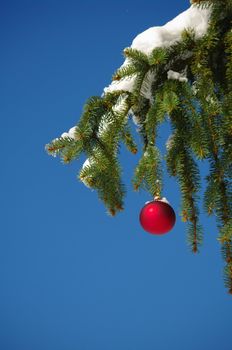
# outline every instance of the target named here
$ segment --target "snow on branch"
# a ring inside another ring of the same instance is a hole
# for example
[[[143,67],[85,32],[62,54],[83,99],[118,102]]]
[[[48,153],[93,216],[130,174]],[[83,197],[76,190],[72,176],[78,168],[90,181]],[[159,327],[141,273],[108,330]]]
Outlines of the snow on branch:
[[[202,8],[191,4],[190,8],[183,12],[173,19],[162,26],[151,27],[143,32],[136,36],[132,43],[131,48],[138,50],[146,54],[150,54],[155,48],[163,48],[168,47],[176,43],[181,40],[181,36],[184,30],[193,30],[195,34],[195,38],[198,39],[205,35],[207,31],[209,23],[211,12],[211,7],[206,8]],[[106,93],[121,90],[132,92],[135,80],[135,76],[125,78],[118,81],[113,81],[109,86],[104,88],[104,93]],[[120,68],[127,66],[130,60],[126,59],[123,64]],[[171,79],[181,79],[176,78],[172,75]]]

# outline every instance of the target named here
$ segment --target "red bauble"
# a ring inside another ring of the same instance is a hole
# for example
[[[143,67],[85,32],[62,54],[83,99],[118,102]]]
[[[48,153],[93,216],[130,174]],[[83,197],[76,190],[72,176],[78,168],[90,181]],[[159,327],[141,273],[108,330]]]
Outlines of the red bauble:
[[[172,207],[167,203],[160,200],[155,200],[146,204],[142,209],[140,213],[140,222],[144,230],[152,234],[164,234],[171,230],[175,224],[176,216],[174,211]]]

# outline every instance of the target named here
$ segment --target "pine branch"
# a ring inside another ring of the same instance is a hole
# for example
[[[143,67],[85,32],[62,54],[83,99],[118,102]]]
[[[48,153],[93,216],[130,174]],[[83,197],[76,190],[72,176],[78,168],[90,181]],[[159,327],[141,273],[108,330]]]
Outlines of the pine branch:
[[[210,68],[210,62],[205,52],[200,52],[198,47],[198,51],[195,52],[195,61],[192,67],[194,72],[198,78],[198,98],[200,102],[200,107],[202,111],[204,127],[207,132],[207,136],[208,158],[210,162],[210,173],[207,177],[208,184],[204,196],[204,202],[206,209],[209,214],[215,213],[219,224],[220,232],[223,227],[227,227],[229,220],[230,222],[232,212],[228,185],[230,184],[226,179],[226,173],[227,167],[223,167],[223,138],[225,139],[223,131],[223,120],[221,116],[223,112],[223,108],[219,101],[220,94],[216,91],[220,91],[220,89],[215,89],[214,76],[212,71]],[[221,233],[221,238],[218,239],[222,244],[222,251],[226,264],[224,271],[225,277],[225,283],[231,293],[232,280],[231,259],[232,258],[230,246],[231,246],[231,236],[230,238]],[[199,60],[201,60],[200,68],[199,65]],[[207,82],[207,90],[206,87],[206,80]]]
[[[124,50],[126,59],[123,66],[119,68],[113,76],[114,83],[102,97],[93,96],[86,103],[75,132],[56,139],[47,145],[46,149],[49,154],[60,157],[64,163],[69,163],[84,153],[88,157],[79,174],[79,179],[87,186],[97,191],[99,197],[104,203],[110,216],[123,209],[125,189],[121,179],[121,169],[118,159],[119,148],[122,141],[131,153],[136,153],[138,148],[133,138],[128,121],[132,115],[143,143],[143,154],[134,172],[133,183],[135,189],[143,188],[153,196],[161,197],[162,187],[162,156],[156,146],[159,125],[165,121],[171,121],[172,133],[167,143],[166,161],[169,174],[176,177],[180,187],[182,199],[182,217],[188,226],[188,241],[193,252],[197,252],[202,241],[202,230],[199,221],[198,196],[200,185],[200,178],[197,160],[209,161],[210,168],[204,199],[204,205],[207,213],[216,215],[219,228],[219,238],[222,248],[222,254],[225,261],[225,284],[232,295],[232,180],[232,33],[232,0],[192,0],[196,7],[202,8],[210,6],[212,10],[207,33],[199,38],[199,33],[188,28],[183,31],[180,40],[166,46],[155,48],[149,55],[132,47]],[[112,91],[119,81],[124,88],[120,91]]]
[[[183,220],[188,222],[188,242],[190,245],[193,252],[197,252],[202,241],[202,230],[199,224],[199,213],[197,205],[197,192],[199,191],[200,183],[200,177],[198,168],[196,163],[194,160],[189,147],[188,138],[189,131],[187,113],[186,115],[182,109],[171,113],[171,120],[174,131],[173,134],[172,143],[168,149],[166,157],[168,170],[171,175],[177,177],[180,186],[182,197],[182,212]]]
[[[160,154],[158,149],[154,146],[148,145],[138,165],[135,170],[134,175],[133,181],[134,189],[137,190],[140,188],[142,188],[146,190],[150,193],[152,197],[161,197],[162,185],[162,174]]]
[[[138,149],[136,144],[131,133],[131,131],[129,125],[126,125],[122,132],[122,140],[124,144],[125,144],[127,148],[132,154],[136,154]]]

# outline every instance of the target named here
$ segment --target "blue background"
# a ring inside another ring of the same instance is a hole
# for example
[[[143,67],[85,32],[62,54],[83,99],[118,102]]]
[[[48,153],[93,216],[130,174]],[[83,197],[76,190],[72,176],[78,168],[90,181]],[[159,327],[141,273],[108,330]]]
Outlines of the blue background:
[[[122,51],[138,33],[154,25],[162,25],[189,7],[189,1],[147,1],[127,0],[114,2],[104,1],[21,1],[0,1],[1,12],[0,17],[1,46],[0,67],[1,162],[0,201],[1,206],[0,263],[0,350],[145,350],[194,349],[231,350],[232,300],[223,285],[223,263],[214,220],[202,215],[201,219],[205,228],[205,238],[200,254],[193,255],[186,244],[185,224],[178,218],[175,228],[167,235],[156,237],[144,232],[139,225],[138,216],[144,202],[151,199],[147,193],[136,193],[132,191],[131,176],[141,154],[134,156],[122,148],[120,156],[123,166],[123,177],[128,189],[125,205],[125,211],[114,218],[108,216],[105,209],[95,194],[75,179],[84,159],[67,166],[46,155],[44,145],[74,125],[78,120],[84,103],[89,96],[101,94],[104,87],[110,83],[112,74],[123,62]],[[178,214],[180,210],[180,195],[176,182],[165,175],[165,194]],[[169,133],[169,125],[164,125],[160,131],[159,145],[162,150]],[[208,168],[204,164],[200,170],[204,177]]]

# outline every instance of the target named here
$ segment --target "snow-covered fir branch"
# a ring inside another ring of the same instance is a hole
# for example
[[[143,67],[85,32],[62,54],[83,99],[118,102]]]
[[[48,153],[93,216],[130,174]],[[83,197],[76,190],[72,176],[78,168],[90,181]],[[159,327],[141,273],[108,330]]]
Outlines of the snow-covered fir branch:
[[[180,14],[172,20],[161,26],[152,27],[148,29],[136,36],[132,43],[131,48],[138,50],[148,55],[156,48],[166,48],[176,43],[181,40],[181,36],[184,30],[193,30],[196,39],[200,38],[206,34],[208,28],[211,12],[211,7],[206,8],[202,8],[191,4],[190,8]],[[133,91],[134,84],[136,76],[132,76],[118,81],[113,81],[109,86],[104,88],[104,93],[122,90],[130,92],[134,92]],[[120,68],[124,67],[129,64],[129,60],[126,59],[123,64]],[[146,93],[150,96],[149,92]]]

